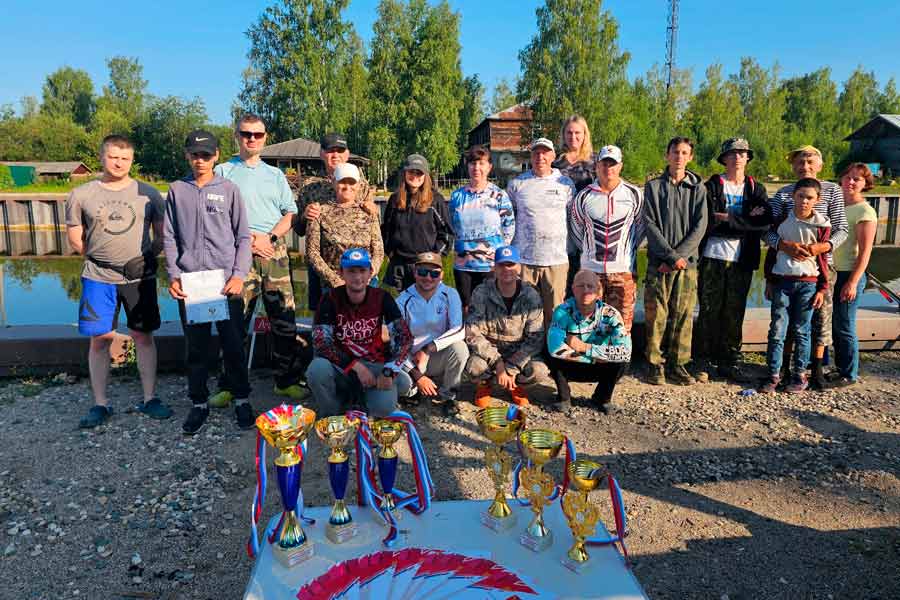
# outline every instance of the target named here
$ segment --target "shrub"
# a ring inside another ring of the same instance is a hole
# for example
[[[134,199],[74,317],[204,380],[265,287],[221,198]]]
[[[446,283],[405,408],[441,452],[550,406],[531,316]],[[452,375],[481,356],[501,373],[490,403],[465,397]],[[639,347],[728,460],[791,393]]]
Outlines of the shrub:
[[[14,187],[15,183],[12,177],[10,169],[7,165],[0,164],[0,188],[9,188]]]

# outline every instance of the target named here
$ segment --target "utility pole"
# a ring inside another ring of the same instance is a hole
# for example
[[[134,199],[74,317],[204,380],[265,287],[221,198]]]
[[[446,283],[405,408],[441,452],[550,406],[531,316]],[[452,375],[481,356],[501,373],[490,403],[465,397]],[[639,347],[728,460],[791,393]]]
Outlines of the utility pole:
[[[673,80],[673,76],[675,68],[675,59],[677,39],[678,21],[678,8],[679,0],[668,0],[668,13],[667,24],[666,47],[666,87],[667,95],[669,95]]]

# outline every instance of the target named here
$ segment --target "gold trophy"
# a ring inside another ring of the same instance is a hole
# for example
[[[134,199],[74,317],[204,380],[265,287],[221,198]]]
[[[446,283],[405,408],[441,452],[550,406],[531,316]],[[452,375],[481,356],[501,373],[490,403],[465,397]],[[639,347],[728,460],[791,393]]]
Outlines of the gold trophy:
[[[577,573],[583,572],[588,563],[589,556],[585,548],[585,538],[593,534],[600,519],[600,513],[597,506],[589,502],[588,494],[601,485],[605,476],[605,472],[600,464],[589,460],[578,459],[570,463],[568,468],[569,488],[562,501],[562,507],[570,528],[575,539],[573,546],[568,550],[567,555],[562,561],[565,566]]]
[[[358,527],[346,505],[344,498],[349,477],[349,457],[345,449],[356,433],[359,426],[359,419],[349,419],[345,416],[333,416],[320,419],[316,423],[316,431],[319,438],[330,448],[331,452],[328,458],[330,483],[335,497],[335,501],[326,528],[326,537],[335,544],[339,544],[358,535]]]
[[[511,421],[507,418],[509,408],[493,406],[478,410],[476,420],[483,435],[493,443],[485,451],[485,462],[495,490],[494,500],[487,510],[481,514],[481,522],[495,531],[507,530],[515,524],[516,518],[506,500],[505,488],[508,483],[512,459],[510,455],[503,449],[503,445],[514,439],[525,426],[525,414],[519,410]]]
[[[257,417],[256,424],[258,429],[267,442],[279,451],[279,455],[275,458],[276,472],[284,510],[273,551],[276,558],[286,567],[291,567],[313,556],[313,545],[304,532],[297,515],[297,510],[300,491],[303,460],[298,448],[306,439],[315,421],[315,412],[299,405],[291,406],[283,404]]]
[[[384,419],[378,419],[371,424],[370,429],[373,437],[380,446],[378,457],[378,465],[379,479],[383,490],[384,498],[381,508],[392,512],[395,519],[399,519],[400,513],[396,512],[393,491],[396,478],[398,459],[397,451],[393,446],[403,435],[403,426],[401,422]]]
[[[520,536],[520,543],[535,552],[539,552],[552,545],[552,532],[546,528],[543,519],[543,508],[552,502],[549,498],[553,493],[555,485],[551,475],[543,471],[543,465],[558,456],[564,444],[564,436],[557,431],[538,429],[525,430],[519,434],[519,443],[523,456],[532,462],[534,466],[524,468],[521,473],[521,481],[524,493],[528,499],[534,516],[527,528]]]

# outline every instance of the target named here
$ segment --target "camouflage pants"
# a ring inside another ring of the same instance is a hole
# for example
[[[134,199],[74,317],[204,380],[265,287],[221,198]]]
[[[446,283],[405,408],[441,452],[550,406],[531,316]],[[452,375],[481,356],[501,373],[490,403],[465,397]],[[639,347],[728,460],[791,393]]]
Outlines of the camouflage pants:
[[[273,340],[273,354],[275,382],[278,387],[284,387],[295,384],[299,381],[302,370],[297,364],[296,321],[294,297],[289,258],[286,243],[279,239],[274,245],[275,253],[271,259],[265,259],[254,255],[252,265],[244,284],[243,292],[244,318],[244,332],[247,332],[255,309],[257,300],[261,296],[270,323]]]
[[[627,331],[630,335],[632,328],[636,295],[636,286],[633,274],[629,272],[623,273],[597,273],[601,286],[600,297],[605,303],[614,307],[620,312]]]
[[[730,364],[737,363],[741,358],[742,333],[747,297],[751,285],[753,273],[741,267],[738,263],[703,257],[700,262],[699,273],[698,294],[700,307],[693,347],[695,357],[710,359],[717,363]]]
[[[659,273],[654,265],[649,265],[644,290],[646,340],[646,358],[651,365],[659,365],[663,363],[663,351],[665,347],[666,361],[670,366],[683,365],[689,362],[690,358],[693,318],[693,312],[697,297],[697,269],[678,270],[668,273]]]

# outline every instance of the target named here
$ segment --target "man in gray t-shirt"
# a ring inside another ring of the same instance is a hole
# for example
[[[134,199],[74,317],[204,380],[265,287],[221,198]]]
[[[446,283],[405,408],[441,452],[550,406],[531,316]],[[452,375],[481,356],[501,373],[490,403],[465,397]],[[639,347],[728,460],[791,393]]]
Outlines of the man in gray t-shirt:
[[[148,184],[134,180],[129,175],[134,155],[133,146],[127,138],[114,135],[106,137],[101,145],[100,160],[103,167],[103,177],[73,189],[66,202],[67,237],[71,247],[85,257],[81,280],[82,294],[79,309],[79,332],[90,337],[89,362],[91,383],[95,404],[80,422],[82,429],[101,425],[111,414],[106,394],[110,360],[109,349],[115,333],[120,307],[124,308],[131,337],[134,341],[144,400],[137,409],[152,418],[165,419],[173,412],[155,396],[157,355],[152,332],[160,327],[160,318],[156,287],[156,258],[162,247],[162,227],[165,213],[164,202],[158,191]]]

